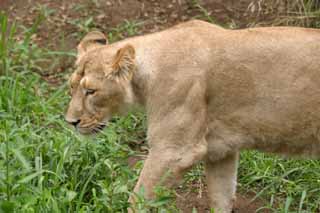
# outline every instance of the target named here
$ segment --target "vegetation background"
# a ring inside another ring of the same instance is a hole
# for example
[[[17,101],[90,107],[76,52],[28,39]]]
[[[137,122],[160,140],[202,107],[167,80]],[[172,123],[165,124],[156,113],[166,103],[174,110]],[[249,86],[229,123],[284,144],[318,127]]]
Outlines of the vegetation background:
[[[93,29],[98,29],[107,34],[111,43],[127,37],[158,31],[183,21],[196,18],[201,19],[233,29],[262,26],[272,26],[285,25],[320,28],[320,2],[316,0],[166,0],[159,1],[151,0],[55,0],[0,0],[0,193],[0,212],[126,212],[128,205],[127,200],[141,170],[148,149],[145,139],[146,124],[143,112],[130,113],[127,117],[115,118],[101,135],[95,138],[82,137],[66,125],[63,116],[68,100],[67,76],[72,72],[76,46],[83,35]],[[255,152],[242,152],[239,172],[238,198],[235,205],[235,212],[320,212],[320,161],[312,160],[285,160],[272,155]],[[152,201],[143,200],[142,192],[138,195],[140,212],[177,212],[177,207],[184,212],[210,212],[206,202],[206,189],[202,165],[199,164],[185,176],[184,182],[175,190],[157,189],[158,198]]]

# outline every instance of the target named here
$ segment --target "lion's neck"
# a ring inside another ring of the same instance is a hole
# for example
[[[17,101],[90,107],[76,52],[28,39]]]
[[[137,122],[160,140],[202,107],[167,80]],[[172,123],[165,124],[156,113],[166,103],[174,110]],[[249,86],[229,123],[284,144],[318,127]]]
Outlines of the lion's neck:
[[[126,44],[133,45],[136,51],[136,61],[137,69],[134,74],[131,85],[135,103],[145,107],[147,103],[147,99],[149,92],[150,85],[153,79],[156,68],[155,65],[155,50],[153,46],[147,45],[147,44],[150,39],[141,39],[141,37],[133,37],[114,44],[116,48],[122,47]]]

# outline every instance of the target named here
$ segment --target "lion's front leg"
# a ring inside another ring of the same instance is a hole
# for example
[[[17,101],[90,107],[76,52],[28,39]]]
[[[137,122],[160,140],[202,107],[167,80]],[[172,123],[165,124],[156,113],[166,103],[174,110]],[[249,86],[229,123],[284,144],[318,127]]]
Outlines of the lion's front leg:
[[[151,147],[149,155],[145,163],[134,192],[138,192],[143,185],[146,198],[154,198],[154,187],[160,184],[166,186],[171,186],[180,179],[185,171],[204,158],[207,154],[208,147],[207,140],[205,139],[207,131],[207,112],[206,91],[204,86],[206,80],[192,74],[196,73],[200,73],[202,70],[194,70],[194,66],[190,71],[183,67],[183,73],[191,73],[182,80],[176,81],[174,87],[154,87],[152,92],[153,94],[148,101],[150,104],[147,111],[148,121],[148,141]],[[134,196],[129,199],[134,203]],[[162,80],[170,79],[170,75]],[[171,76],[173,80],[176,77]]]
[[[144,196],[149,199],[154,198],[153,188],[161,184],[169,187],[175,184],[181,176],[183,172],[181,167],[180,169],[177,163],[178,159],[174,156],[169,156],[167,153],[166,157],[161,156],[161,153],[155,154],[157,153],[150,153],[148,157],[145,162],[137,183],[135,187],[134,192],[138,192],[143,185],[145,192]]]
[[[146,160],[138,181],[135,187],[134,192],[138,192],[143,185],[145,194],[144,195],[147,199],[151,199],[155,196],[154,192],[154,188],[159,185],[167,187],[171,187],[176,184],[180,181],[184,173],[196,163],[203,159],[206,153],[206,145],[202,143],[195,144],[192,151],[185,148],[180,150],[171,148],[165,149],[151,149],[147,159]],[[135,206],[135,197],[130,197],[129,201]]]
[[[208,185],[208,190],[210,202],[210,207],[214,208],[216,213],[230,213],[232,210],[232,206],[234,202],[237,182],[237,173],[238,157],[238,153],[233,153],[228,155],[222,159],[213,162],[208,158],[205,163],[207,183]]]

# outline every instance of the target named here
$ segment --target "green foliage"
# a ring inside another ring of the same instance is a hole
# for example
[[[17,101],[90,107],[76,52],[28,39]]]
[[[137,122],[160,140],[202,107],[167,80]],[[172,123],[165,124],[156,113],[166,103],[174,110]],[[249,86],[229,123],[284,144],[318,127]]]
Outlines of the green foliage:
[[[11,60],[10,60],[9,56],[9,52],[10,50],[13,46],[13,34],[15,33],[16,29],[15,23],[12,23],[11,26],[8,26],[8,20],[6,15],[1,13],[0,14],[0,76],[1,74],[5,74],[8,72],[8,68],[10,65]]]
[[[108,34],[108,38],[110,42],[112,42],[136,35],[139,33],[139,26],[140,26],[144,23],[135,21],[129,21],[127,20],[115,28],[111,29],[109,33]]]
[[[197,10],[200,14],[200,15],[193,17],[197,19],[202,19],[211,23],[213,23],[217,24],[213,17],[211,15],[209,11],[207,10],[202,6],[201,5],[199,1],[200,0],[189,0],[188,2],[191,8],[193,8]]]
[[[156,199],[152,200],[146,200],[144,197],[144,188],[140,189],[139,193],[135,194],[135,199],[136,201],[135,208],[139,213],[158,212],[178,212],[178,210],[174,204],[172,204],[174,200],[175,196],[174,192],[170,190],[159,186],[155,188]]]
[[[282,211],[283,212],[304,212],[316,212],[319,208],[320,200],[319,196],[320,190],[320,162],[315,160],[292,160],[280,158],[272,155],[252,151],[250,152],[243,152],[241,156],[241,161],[239,169],[239,173],[240,189],[247,191],[252,191],[256,192],[256,197],[269,198],[269,203],[267,207],[276,212]]]

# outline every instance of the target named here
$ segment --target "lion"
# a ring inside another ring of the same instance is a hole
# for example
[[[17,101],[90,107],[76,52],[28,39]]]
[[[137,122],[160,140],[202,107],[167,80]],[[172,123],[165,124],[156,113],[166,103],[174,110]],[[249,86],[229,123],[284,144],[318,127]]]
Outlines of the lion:
[[[273,27],[230,30],[202,21],[193,20],[156,33],[129,38],[109,45],[105,35],[97,31],[92,32],[85,36],[78,46],[78,53],[75,72],[70,77],[71,100],[66,115],[66,121],[74,126],[81,134],[91,134],[100,132],[107,125],[108,120],[115,114],[123,114],[136,105],[144,106],[147,116],[147,137],[150,149],[134,191],[137,192],[143,185],[146,198],[154,198],[153,188],[159,184],[162,177],[169,171],[170,175],[162,184],[169,187],[176,183],[189,168],[200,161],[204,161],[210,204],[217,212],[230,213],[235,197],[237,178],[238,154],[241,150],[255,150],[295,157],[319,158],[320,154],[320,30],[289,27]],[[134,204],[135,200],[132,196],[129,201]]]

